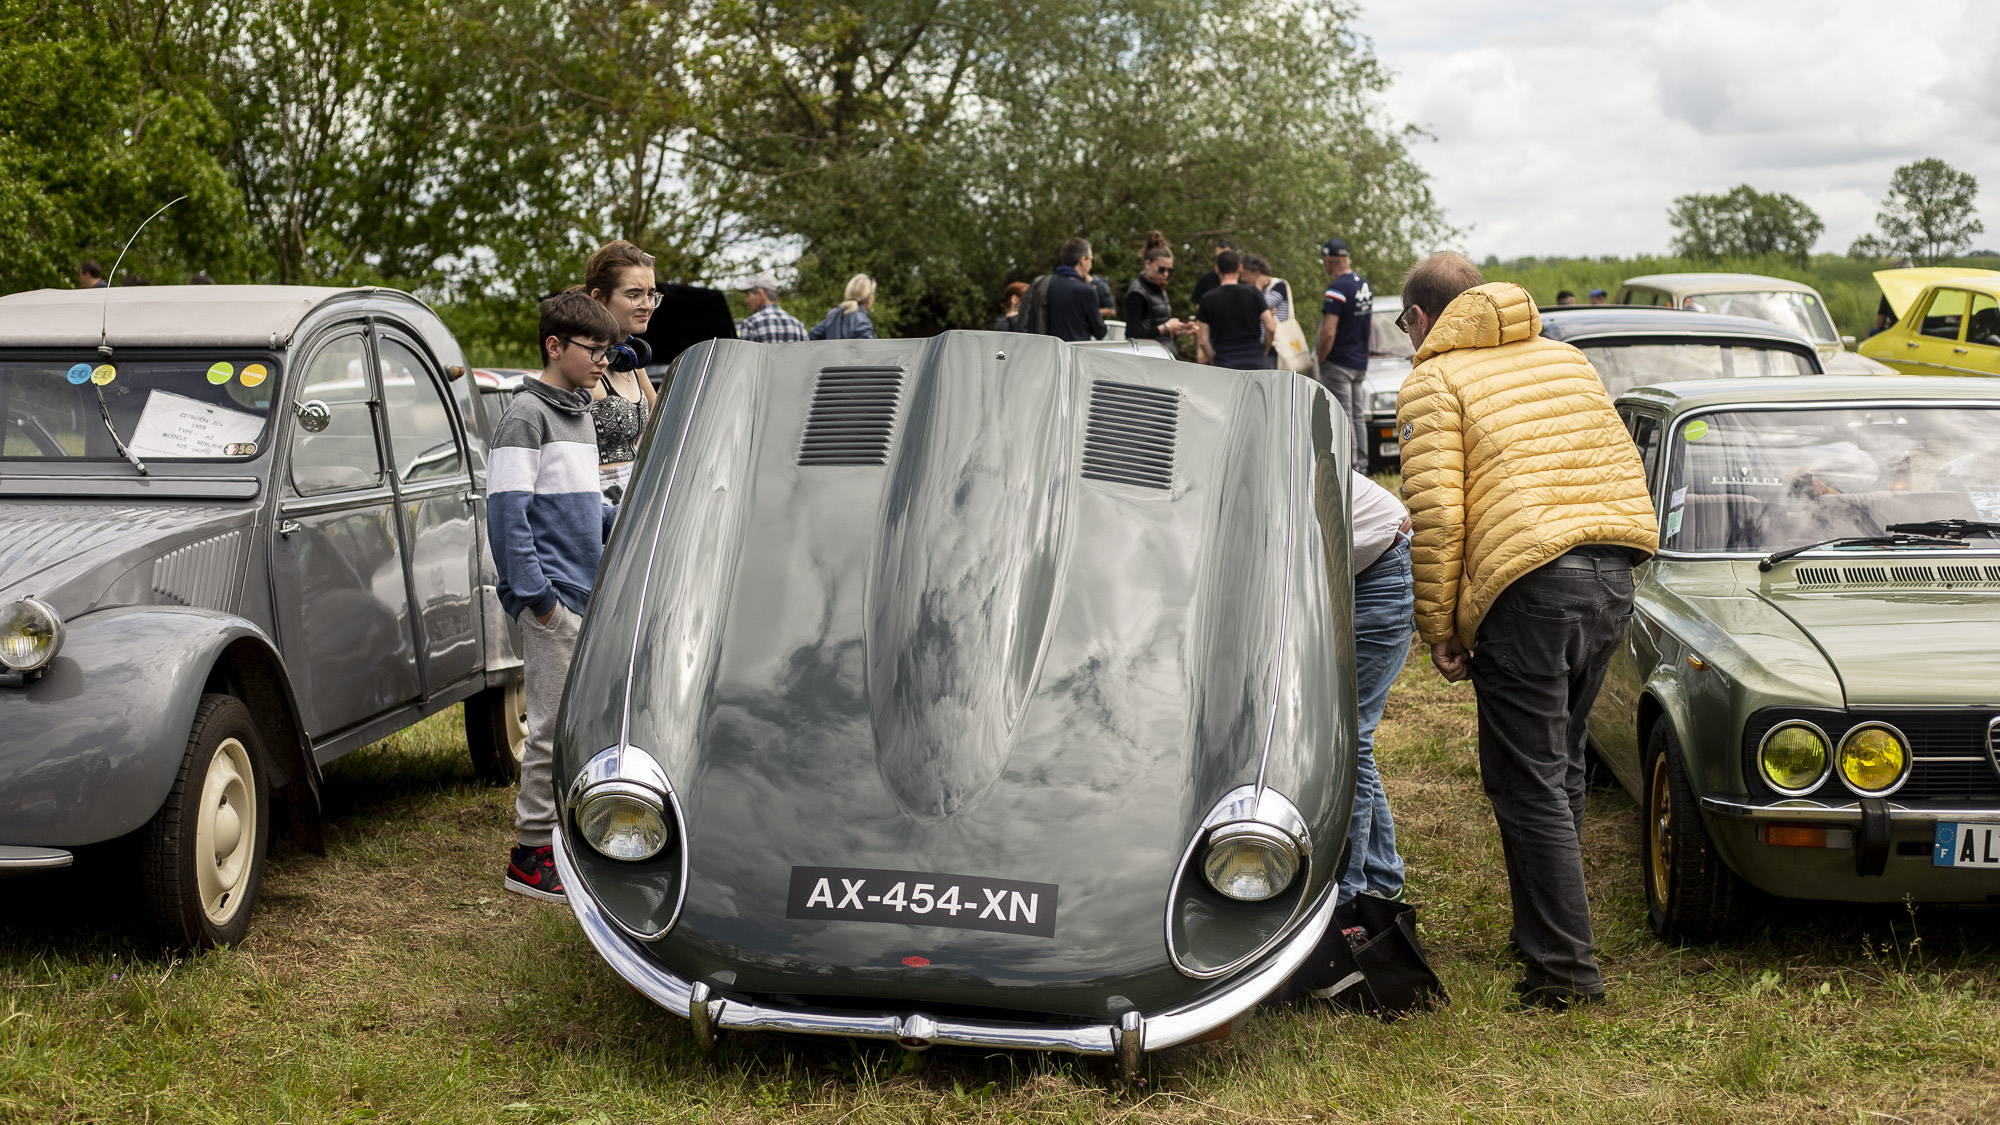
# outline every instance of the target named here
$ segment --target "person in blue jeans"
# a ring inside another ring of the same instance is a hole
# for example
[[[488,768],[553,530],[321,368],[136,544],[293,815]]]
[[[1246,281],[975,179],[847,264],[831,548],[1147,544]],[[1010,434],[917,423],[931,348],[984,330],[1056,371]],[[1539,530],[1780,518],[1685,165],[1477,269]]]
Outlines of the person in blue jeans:
[[[1373,736],[1383,714],[1391,686],[1409,655],[1414,628],[1413,586],[1409,543],[1412,524],[1399,498],[1367,477],[1355,472],[1352,485],[1355,663],[1359,719],[1358,760],[1355,801],[1349,828],[1349,859],[1339,888],[1339,901],[1347,901],[1363,893],[1400,900],[1404,884],[1404,865],[1396,846],[1393,819],[1372,752]]]

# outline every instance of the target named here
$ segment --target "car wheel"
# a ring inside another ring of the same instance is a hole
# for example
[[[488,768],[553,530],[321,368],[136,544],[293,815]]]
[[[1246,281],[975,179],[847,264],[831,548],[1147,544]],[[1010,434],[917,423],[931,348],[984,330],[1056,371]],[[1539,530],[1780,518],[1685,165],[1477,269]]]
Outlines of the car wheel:
[[[1645,791],[1641,806],[1641,872],[1647,900],[1649,926],[1658,937],[1669,942],[1698,943],[1718,940],[1741,928],[1747,916],[1750,888],[1725,864],[1708,838],[1672,726],[1663,719],[1655,724],[1648,741],[1644,772]]]
[[[476,776],[490,785],[510,785],[518,779],[527,737],[526,708],[524,680],[518,676],[508,685],[486,689],[466,701],[464,714],[468,748]]]
[[[142,831],[142,896],[148,921],[157,937],[177,947],[198,949],[239,942],[247,932],[260,884],[268,843],[270,803],[259,733],[245,705],[230,695],[204,694],[197,709],[186,752],[167,799]]]

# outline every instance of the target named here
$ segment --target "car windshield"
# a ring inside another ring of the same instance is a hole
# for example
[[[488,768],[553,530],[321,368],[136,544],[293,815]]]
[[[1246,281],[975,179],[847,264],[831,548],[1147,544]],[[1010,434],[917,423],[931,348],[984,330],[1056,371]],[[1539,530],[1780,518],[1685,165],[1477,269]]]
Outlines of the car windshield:
[[[1762,410],[1707,414],[1676,424],[1662,543],[1666,549],[1690,552],[1771,552],[1835,537],[1880,535],[1888,525],[1951,519],[2000,521],[2000,408],[1905,404],[1801,410]]]
[[[1700,312],[1751,317],[1795,330],[1816,341],[1831,342],[1837,338],[1830,320],[1819,298],[1811,293],[1788,291],[1744,291],[1689,295],[1682,301],[1685,308]]]
[[[1396,326],[1396,321],[1402,311],[1400,306],[1388,309],[1378,309],[1371,314],[1371,324],[1370,355],[1414,358],[1415,349],[1407,334]]]
[[[1815,367],[1804,355],[1786,350],[1741,343],[1680,343],[1578,344],[1614,398],[1636,387],[1700,379],[1751,377],[1815,373]]]
[[[122,459],[104,416],[134,456],[148,460],[246,460],[262,449],[272,398],[278,386],[278,365],[270,357],[206,354],[162,358],[111,358],[71,356],[41,360],[0,360],[0,409],[4,409],[5,437],[0,456],[9,461],[117,461]]]

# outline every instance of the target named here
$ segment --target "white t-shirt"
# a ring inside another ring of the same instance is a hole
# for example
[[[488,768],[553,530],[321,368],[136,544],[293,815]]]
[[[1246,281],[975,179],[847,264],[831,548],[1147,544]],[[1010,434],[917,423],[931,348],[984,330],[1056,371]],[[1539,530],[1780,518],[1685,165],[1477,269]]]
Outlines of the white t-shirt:
[[[1353,574],[1358,574],[1377,561],[1395,545],[1407,512],[1399,498],[1369,478],[1357,472],[1352,474],[1352,512],[1353,540],[1351,558]]]

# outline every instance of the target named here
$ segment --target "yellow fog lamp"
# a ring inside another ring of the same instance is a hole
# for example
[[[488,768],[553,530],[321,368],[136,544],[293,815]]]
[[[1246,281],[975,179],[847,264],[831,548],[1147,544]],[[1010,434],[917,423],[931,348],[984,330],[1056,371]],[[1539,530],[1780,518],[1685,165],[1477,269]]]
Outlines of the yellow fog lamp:
[[[0,607],[0,665],[15,673],[37,672],[45,668],[59,652],[64,636],[64,628],[60,616],[46,603],[34,597],[21,597]]]
[[[1850,730],[1840,743],[1837,758],[1839,771],[1850,788],[1864,796],[1884,796],[1896,790],[1907,777],[1911,760],[1906,742],[1898,731],[1882,723],[1865,723]]]
[[[1790,796],[1801,795],[1814,789],[1824,780],[1830,768],[1832,756],[1830,742],[1820,729],[1806,721],[1780,723],[1764,736],[1758,747],[1759,765],[1767,782],[1779,793]]]

